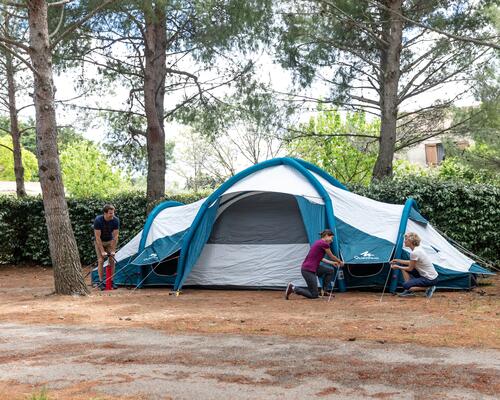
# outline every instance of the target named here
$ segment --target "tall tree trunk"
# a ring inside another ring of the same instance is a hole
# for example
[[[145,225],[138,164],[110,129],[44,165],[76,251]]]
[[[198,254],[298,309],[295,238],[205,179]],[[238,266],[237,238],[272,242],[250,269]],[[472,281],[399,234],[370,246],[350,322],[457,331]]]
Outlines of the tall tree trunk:
[[[145,110],[147,122],[147,130],[146,134],[147,140],[148,167],[147,184],[147,195],[148,209],[150,209],[153,203],[165,195],[165,175],[166,171],[165,148],[165,137],[163,116],[164,110],[167,35],[166,30],[166,19],[165,10],[161,2],[156,2],[145,7],[145,66],[144,89]]]
[[[396,139],[396,129],[398,109],[398,87],[400,75],[400,58],[402,46],[402,36],[403,22],[401,17],[399,16],[402,12],[402,0],[387,0],[384,5],[390,9],[383,13],[387,22],[383,24],[383,38],[389,45],[382,50],[381,61],[381,75],[380,80],[381,94],[380,98],[381,122],[378,156],[373,171],[373,179],[377,180],[393,176],[393,170],[392,166]]]
[[[54,272],[55,291],[59,294],[76,294],[83,295],[89,293],[83,278],[78,250],[70,221],[61,174],[57,144],[57,137],[52,66],[52,56],[49,41],[46,0],[29,0],[27,4],[30,36],[30,57],[35,70],[34,77],[34,100],[36,116],[37,155],[45,215],[48,233],[50,251]]]
[[[16,182],[16,193],[18,197],[26,196],[24,181],[24,170],[22,162],[22,157],[20,139],[20,134],[18,120],[16,101],[16,96],[15,73],[12,57],[9,52],[5,52],[6,72],[8,91],[10,123],[10,129],[13,145],[14,167],[14,171]],[[9,17],[6,13],[5,18],[5,33],[9,32]]]
[[[19,127],[16,103],[16,91],[14,74],[14,70],[10,54],[6,53],[6,70],[8,89],[9,104],[10,124],[10,129],[13,145],[14,167],[14,171],[16,182],[16,192],[18,197],[26,196],[24,181],[24,168],[22,162],[22,158]]]

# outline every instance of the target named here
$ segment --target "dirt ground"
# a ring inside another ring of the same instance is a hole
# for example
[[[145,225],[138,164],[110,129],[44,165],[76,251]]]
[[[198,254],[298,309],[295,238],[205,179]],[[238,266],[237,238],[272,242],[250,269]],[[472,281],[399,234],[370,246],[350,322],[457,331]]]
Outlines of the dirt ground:
[[[52,295],[52,270],[39,267],[0,266],[0,399],[24,399],[46,387],[49,399],[155,399],[288,398],[425,398],[495,398],[500,392],[500,279],[491,277],[487,285],[470,292],[438,292],[429,300],[422,296],[404,299],[386,295],[380,303],[380,292],[351,292],[338,294],[331,300],[307,300],[293,295],[289,301],[283,300],[283,291],[231,291],[186,289],[180,297],[170,296],[167,288],[134,290],[120,289],[110,292],[93,291],[88,297],[66,297]]]

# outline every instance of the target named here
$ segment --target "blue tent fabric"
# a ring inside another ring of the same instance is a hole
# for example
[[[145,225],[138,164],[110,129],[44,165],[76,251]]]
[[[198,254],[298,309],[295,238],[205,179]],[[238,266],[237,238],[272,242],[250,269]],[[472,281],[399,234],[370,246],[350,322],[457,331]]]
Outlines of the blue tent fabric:
[[[147,265],[156,263],[160,262],[164,259],[177,251],[181,248],[183,238],[187,231],[182,231],[173,235],[164,237],[156,240],[151,245],[146,248],[134,259],[132,263],[136,265]]]
[[[416,207],[416,202],[414,206],[413,202],[412,201],[412,206],[409,213],[408,218],[423,225],[427,225],[429,223],[428,222],[418,211],[415,207]]]
[[[418,207],[416,202],[413,198],[408,198],[405,203],[400,222],[400,225],[398,231],[396,244],[393,258],[400,259],[402,258],[402,254],[404,242],[404,235],[406,231],[408,220],[413,209],[418,212]],[[400,270],[396,269],[391,276],[391,281],[389,286],[389,290],[392,294],[395,292],[399,282],[402,280],[402,275]]]
[[[492,272],[487,269],[482,267],[476,263],[474,263],[469,270],[469,272],[480,275],[494,275],[496,274]]]
[[[141,277],[141,272],[139,268],[135,265],[131,263],[135,255],[126,258],[117,263],[115,267],[115,274],[113,278],[114,283],[118,285],[127,286],[136,286],[140,283]],[[98,282],[98,272],[96,267],[92,272],[91,279],[94,284]]]
[[[179,287],[183,284],[197,260],[203,248],[211,234],[212,228],[216,218],[219,205],[219,200],[218,200],[210,206],[206,211],[192,238],[191,242],[188,243],[188,252],[185,265],[178,273],[179,278]]]
[[[390,261],[392,255],[395,247],[393,243],[367,234],[345,223],[337,218],[337,230],[339,238],[340,251],[343,257],[343,261],[347,264],[373,264],[382,263]]]
[[[313,203],[304,198],[300,196],[295,196],[300,210],[306,231],[309,243],[312,244],[319,238],[319,233],[325,229],[326,224],[325,209],[325,205]]]

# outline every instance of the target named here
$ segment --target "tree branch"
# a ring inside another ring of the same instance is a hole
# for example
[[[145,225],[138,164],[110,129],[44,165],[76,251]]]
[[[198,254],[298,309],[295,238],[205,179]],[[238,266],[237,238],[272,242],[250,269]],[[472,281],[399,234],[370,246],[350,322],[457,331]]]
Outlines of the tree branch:
[[[13,153],[14,152],[13,149],[7,146],[0,143],[0,147],[3,147],[9,150]]]
[[[302,138],[320,138],[343,137],[351,137],[368,138],[372,139],[379,140],[379,136],[363,134],[353,133],[344,133],[318,134],[306,132],[296,129],[288,127],[282,126],[282,128],[289,132],[296,133],[300,133],[300,134],[284,140],[291,141]]]
[[[39,75],[37,70],[26,60],[22,57],[13,51],[7,46],[2,43],[0,43],[0,48],[3,49],[9,53],[14,57],[18,59],[28,67],[32,72],[38,76]],[[1,38],[0,38],[1,41],[3,39]]]
[[[4,42],[5,43],[24,50],[28,55],[30,51],[29,47],[20,42],[17,41],[3,36],[0,36],[0,42]],[[4,46],[7,47],[9,46]]]
[[[135,128],[131,126],[129,126],[128,129],[129,132],[133,137],[138,136],[147,137],[147,133],[139,129]]]
[[[374,6],[383,8],[390,12],[395,14],[404,20],[413,24],[419,27],[435,32],[439,34],[458,41],[467,42],[500,50],[500,45],[475,38],[457,35],[452,34],[419,22],[405,16],[398,12],[391,9],[380,2],[376,1],[370,1]],[[493,36],[492,39],[498,38],[498,36]]]
[[[137,112],[124,110],[111,109],[107,108],[92,107],[88,106],[83,106],[72,104],[68,104],[65,106],[69,107],[92,111],[99,111],[110,112],[126,114],[130,114],[139,116],[144,118],[147,117],[143,114]]]
[[[404,148],[409,147],[415,144],[419,143],[423,141],[443,134],[447,132],[451,131],[464,124],[473,118],[478,112],[461,121],[447,128],[436,131],[430,134],[424,135],[413,139],[399,145],[395,147],[395,151],[398,151]]]
[[[63,2],[62,1],[63,6],[61,8],[61,12],[59,21],[57,26],[53,32],[49,34],[49,40],[53,38],[59,31],[62,26],[64,19],[64,9],[65,11],[64,5],[67,1],[67,0]],[[49,5],[51,5],[50,2]],[[52,5],[54,5],[53,3]]]
[[[117,0],[104,0],[101,4],[94,9],[85,16],[79,20],[70,25],[63,33],[56,38],[50,46],[50,49],[53,50],[59,43],[66,36],[71,33],[87,21],[104,8],[112,3]]]
[[[52,6],[59,6],[63,5],[63,6],[71,1],[72,0],[60,0],[50,3],[52,2],[47,2],[47,4],[49,7]]]

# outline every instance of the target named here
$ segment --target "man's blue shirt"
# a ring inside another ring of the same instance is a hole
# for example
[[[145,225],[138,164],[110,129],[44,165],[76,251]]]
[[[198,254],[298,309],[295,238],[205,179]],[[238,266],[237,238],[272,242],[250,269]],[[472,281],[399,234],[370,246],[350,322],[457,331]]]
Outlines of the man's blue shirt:
[[[101,241],[105,242],[113,240],[113,231],[119,229],[120,225],[119,219],[115,216],[112,220],[106,221],[103,215],[100,215],[95,218],[94,223],[94,229],[102,231],[100,237]]]

